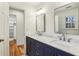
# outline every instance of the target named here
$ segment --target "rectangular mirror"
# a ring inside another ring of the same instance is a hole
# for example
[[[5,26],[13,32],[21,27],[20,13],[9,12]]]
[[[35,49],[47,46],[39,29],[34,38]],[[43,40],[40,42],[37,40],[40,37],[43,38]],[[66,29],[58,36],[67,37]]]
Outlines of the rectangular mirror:
[[[55,9],[54,12],[55,13],[54,16],[54,23],[55,27],[54,25],[55,29],[54,28],[55,32],[55,33],[59,33],[60,34],[64,33],[69,34],[79,34],[79,3],[71,3],[69,4]]]
[[[45,32],[45,14],[40,14],[42,15],[37,15],[36,18],[36,31],[38,32],[42,32],[40,33]]]

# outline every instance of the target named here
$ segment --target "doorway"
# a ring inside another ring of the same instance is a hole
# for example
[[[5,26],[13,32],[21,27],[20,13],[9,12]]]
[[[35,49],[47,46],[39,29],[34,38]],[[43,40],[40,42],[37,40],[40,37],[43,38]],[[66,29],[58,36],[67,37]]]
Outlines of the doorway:
[[[25,24],[24,11],[22,10],[17,9],[13,8],[8,9],[11,10],[8,12],[10,12],[9,17],[10,19],[9,20],[11,23],[11,27],[9,24],[9,37],[11,40],[16,39],[16,42],[17,46],[21,45],[19,46],[24,45],[24,52],[25,52],[25,47],[26,43],[25,38],[25,33],[24,35],[25,31]],[[24,54],[25,54],[25,53],[24,53]]]

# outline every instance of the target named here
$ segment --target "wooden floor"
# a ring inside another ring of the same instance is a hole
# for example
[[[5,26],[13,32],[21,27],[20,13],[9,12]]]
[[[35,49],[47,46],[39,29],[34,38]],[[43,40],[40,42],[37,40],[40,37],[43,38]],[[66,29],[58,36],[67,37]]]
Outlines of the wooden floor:
[[[9,48],[10,56],[20,56],[24,55],[24,45],[17,45],[16,40],[15,38],[14,40],[10,41],[9,44]]]

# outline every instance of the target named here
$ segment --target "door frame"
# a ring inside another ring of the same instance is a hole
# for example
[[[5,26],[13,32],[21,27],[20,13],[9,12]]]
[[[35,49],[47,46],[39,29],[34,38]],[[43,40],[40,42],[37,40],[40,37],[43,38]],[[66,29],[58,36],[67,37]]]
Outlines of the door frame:
[[[25,10],[20,9],[12,7],[9,6],[9,15],[10,13],[10,9],[13,10],[19,11],[23,12],[23,18],[24,22],[23,20],[24,24],[24,37],[26,40],[25,31]],[[26,55],[26,45],[24,45],[24,51],[24,55]],[[24,44],[27,42],[25,40],[25,43]],[[17,21],[16,22],[17,24]],[[17,27],[17,26],[16,25],[16,27]]]

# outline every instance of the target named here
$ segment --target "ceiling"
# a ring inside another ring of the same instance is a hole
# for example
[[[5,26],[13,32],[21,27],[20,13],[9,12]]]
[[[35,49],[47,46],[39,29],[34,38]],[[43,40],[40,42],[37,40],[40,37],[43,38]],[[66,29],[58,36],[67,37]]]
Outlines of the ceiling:
[[[22,9],[26,9],[26,8],[30,7],[37,8],[50,6],[49,7],[51,6],[55,8],[57,6],[59,6],[64,5],[69,3],[67,2],[9,2],[10,7]]]
[[[19,8],[24,9],[28,7],[34,7],[40,4],[40,2],[9,2],[9,6],[15,8]]]

